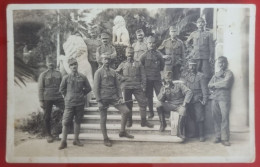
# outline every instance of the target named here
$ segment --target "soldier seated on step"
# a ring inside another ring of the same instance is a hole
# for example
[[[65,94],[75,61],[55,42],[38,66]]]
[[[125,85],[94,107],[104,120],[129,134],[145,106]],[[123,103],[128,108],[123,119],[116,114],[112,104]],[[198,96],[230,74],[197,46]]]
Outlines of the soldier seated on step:
[[[128,108],[124,103],[122,96],[122,91],[121,93],[120,85],[117,74],[114,70],[110,68],[111,57],[110,54],[103,54],[101,55],[102,61],[102,67],[97,70],[94,77],[94,92],[96,99],[97,100],[101,118],[100,125],[104,140],[104,145],[110,147],[112,146],[112,143],[108,137],[107,132],[106,124],[107,116],[107,110],[110,104],[111,105],[112,105],[120,111],[122,115],[121,124],[121,129],[119,135],[119,137],[135,138],[131,135],[126,132],[125,129],[127,118],[127,116],[130,112]]]
[[[76,59],[71,57],[68,61],[69,67],[71,69],[71,73],[63,77],[60,87],[60,91],[64,98],[65,104],[65,110],[63,116],[62,123],[63,127],[62,128],[62,137],[61,144],[59,148],[60,150],[66,148],[67,144],[66,140],[67,140],[68,127],[73,119],[74,117],[74,138],[73,145],[82,146],[84,145],[79,141],[80,126],[81,120],[83,116],[85,103],[85,96],[91,91],[91,87],[87,78],[87,77],[82,74],[78,72],[78,63]]]
[[[121,81],[121,85],[123,90],[124,99],[127,107],[129,108],[130,112],[127,119],[127,127],[131,127],[132,125],[132,110],[133,104],[132,95],[134,95],[138,103],[140,109],[141,119],[141,126],[143,127],[147,126],[145,127],[153,128],[153,125],[146,120],[146,114],[147,100],[145,95],[144,92],[146,88],[146,77],[144,69],[144,66],[138,61],[134,60],[134,51],[133,47],[127,47],[126,50],[126,54],[127,60],[121,63],[117,69],[116,71],[120,74]]]
[[[182,138],[183,142],[185,141],[185,134],[186,110],[186,106],[190,101],[192,97],[192,91],[188,88],[182,83],[177,81],[172,82],[172,72],[170,71],[165,71],[163,76],[164,80],[165,81],[163,86],[162,87],[158,96],[158,102],[156,105],[157,110],[160,121],[160,127],[159,131],[162,132],[164,131],[167,125],[165,119],[165,115],[169,116],[171,111],[175,111],[179,113],[179,117],[177,131],[177,136],[181,138]]]

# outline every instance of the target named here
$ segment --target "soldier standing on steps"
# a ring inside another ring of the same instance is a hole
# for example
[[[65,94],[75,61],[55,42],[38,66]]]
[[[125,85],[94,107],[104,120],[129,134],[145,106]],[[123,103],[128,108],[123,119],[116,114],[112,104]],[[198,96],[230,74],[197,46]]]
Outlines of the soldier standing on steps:
[[[144,33],[142,29],[138,29],[136,32],[137,40],[137,42],[133,43],[132,46],[134,49],[134,60],[136,61],[140,61],[141,55],[148,50],[147,45],[148,44],[144,42]]]
[[[210,81],[208,85],[209,89],[213,92],[212,93],[209,98],[212,99],[212,104],[211,104],[213,115],[215,131],[216,137],[214,142],[217,143],[221,142],[225,146],[230,146],[229,138],[230,134],[229,127],[229,114],[230,108],[231,94],[231,90],[233,83],[233,74],[228,68],[228,61],[226,57],[222,56],[221,55],[218,59],[218,65],[220,69],[220,71],[215,74]]]
[[[112,146],[112,141],[108,138],[106,125],[107,115],[107,110],[110,104],[111,105],[112,105],[120,111],[122,116],[121,123],[121,129],[119,134],[119,138],[120,137],[134,138],[135,137],[129,134],[125,131],[125,129],[127,120],[127,116],[130,112],[128,108],[124,103],[122,96],[122,93],[120,87],[120,83],[119,83],[117,74],[114,70],[110,68],[111,56],[110,54],[103,54],[101,55],[103,66],[96,71],[94,78],[94,89],[93,89],[96,99],[97,100],[100,113],[101,120],[100,121],[101,130],[103,135],[104,141],[104,145],[110,147]]]
[[[214,45],[213,36],[211,32],[205,30],[205,21],[202,17],[197,20],[197,24],[198,30],[191,33],[186,42],[188,46],[192,40],[193,44],[191,45],[194,47],[193,48],[189,56],[197,61],[197,71],[202,72],[208,80],[209,81],[211,77],[211,72],[212,72],[211,68],[210,63],[214,64]]]
[[[160,127],[159,131],[162,132],[164,131],[167,125],[165,119],[165,114],[170,115],[170,111],[175,111],[179,113],[179,117],[177,131],[177,136],[181,138],[182,138],[183,142],[185,141],[185,135],[186,115],[186,110],[187,104],[191,101],[192,97],[192,91],[179,81],[172,81],[172,72],[170,71],[165,71],[164,74],[164,79],[165,83],[161,89],[159,94],[158,97],[158,102],[156,106],[160,121]]]
[[[193,94],[192,100],[191,101],[188,105],[188,110],[187,114],[191,114],[191,119],[195,121],[197,123],[199,132],[200,142],[204,142],[205,141],[204,132],[205,109],[204,108],[206,104],[208,99],[208,95],[207,80],[203,74],[199,72],[197,72],[196,64],[197,66],[197,64],[195,60],[191,59],[189,62],[189,71],[187,75],[184,78],[185,85],[190,89],[192,90]]]
[[[116,58],[117,55],[116,50],[110,43],[109,40],[110,38],[108,34],[106,33],[102,33],[101,36],[102,45],[101,46],[97,48],[96,53],[96,59],[99,65],[99,68],[102,67],[102,60],[101,56],[102,54],[106,54],[110,55],[111,59],[110,61]]]
[[[184,46],[183,42],[179,39],[177,38],[178,32],[177,27],[172,26],[169,28],[170,38],[168,39],[163,41],[163,42],[159,48],[157,49],[160,51],[164,54],[165,64],[164,71],[172,71],[173,73],[173,80],[178,80],[180,77],[180,70],[184,56]]]
[[[43,108],[44,112],[44,127],[47,134],[47,142],[49,143],[53,142],[54,139],[51,133],[51,114],[53,105],[55,105],[61,109],[62,110],[64,110],[64,101],[62,96],[60,92],[59,91],[59,87],[62,79],[62,75],[59,71],[55,70],[55,64],[56,64],[52,57],[47,57],[47,62],[48,70],[44,71],[39,77],[39,82],[38,80],[39,88],[39,94],[40,106]]]
[[[149,114],[148,118],[152,118],[154,117],[153,104],[153,89],[158,97],[158,95],[162,86],[161,75],[161,73],[160,73],[164,68],[164,61],[162,56],[160,52],[156,50],[155,39],[154,37],[150,36],[147,40],[148,51],[147,51],[142,55],[140,60],[143,65],[145,69],[146,77],[147,80],[146,85],[146,96],[148,100],[148,105],[150,116]]]
[[[62,126],[63,124],[62,131],[62,139],[61,144],[59,148],[60,150],[66,148],[67,144],[66,140],[67,140],[68,127],[73,119],[74,117],[74,138],[73,145],[82,146],[84,145],[79,141],[80,125],[84,112],[85,101],[85,97],[84,96],[88,94],[91,90],[91,87],[86,76],[78,72],[78,64],[76,59],[71,57],[68,61],[69,67],[71,69],[71,73],[63,77],[60,87],[60,91],[62,94],[64,98],[65,102],[65,110],[63,115]]]
[[[147,127],[151,128],[154,126],[146,120],[146,114],[147,100],[145,96],[144,92],[146,88],[146,78],[144,68],[142,64],[138,61],[134,61],[134,49],[131,47],[127,47],[126,50],[126,54],[127,60],[121,63],[117,69],[116,71],[120,74],[122,75],[121,78],[121,83],[123,91],[124,99],[126,101],[126,105],[129,109],[130,111],[127,122],[127,127],[131,127],[132,125],[132,108],[133,106],[132,95],[134,95],[138,103],[140,109],[141,117],[141,126],[143,127],[147,126]]]

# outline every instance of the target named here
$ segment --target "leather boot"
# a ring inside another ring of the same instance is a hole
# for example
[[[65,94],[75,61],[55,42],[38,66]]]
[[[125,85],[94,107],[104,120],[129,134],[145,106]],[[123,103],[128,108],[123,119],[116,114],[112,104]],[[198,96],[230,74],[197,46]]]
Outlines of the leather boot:
[[[130,111],[127,118],[127,122],[126,126],[128,127],[132,127],[132,110],[130,110]]]
[[[134,137],[134,136],[129,134],[125,131],[121,131],[119,134],[119,137],[124,137],[133,139]]]
[[[161,108],[157,108],[159,118],[160,122],[160,126],[159,131],[161,132],[165,131],[166,125],[167,127],[165,119],[164,114]]]
[[[151,119],[154,117],[154,111],[152,110],[153,111],[149,111],[149,113],[148,118]]]
[[[154,125],[147,121],[146,118],[146,117],[142,118],[141,119],[141,127],[145,127],[152,128],[154,127]]]
[[[200,142],[204,142],[205,140],[204,133],[204,129],[203,122],[199,122],[198,124],[199,132],[199,140]]]
[[[179,116],[178,124],[177,131],[177,136],[183,139],[184,141],[185,139],[185,124],[186,120],[185,116]]]

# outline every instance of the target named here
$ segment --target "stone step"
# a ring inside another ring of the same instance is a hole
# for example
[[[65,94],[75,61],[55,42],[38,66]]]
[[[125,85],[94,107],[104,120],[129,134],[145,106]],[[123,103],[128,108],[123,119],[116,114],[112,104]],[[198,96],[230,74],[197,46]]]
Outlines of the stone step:
[[[82,123],[83,123],[94,124],[92,123],[99,124],[100,122],[100,115],[84,115],[83,120],[82,118]],[[121,115],[107,115],[107,124],[120,124],[121,120]],[[146,119],[150,122],[155,125],[159,125],[160,124],[159,119],[160,118],[156,115],[152,118],[154,119]],[[136,115],[133,115],[132,118],[134,124],[139,124],[141,123],[141,119],[140,116]],[[170,123],[168,119],[166,117],[166,121],[169,126],[170,124]]]
[[[99,114],[98,107],[87,107],[84,109],[85,113],[85,114],[90,115],[94,115]],[[107,111],[108,111],[108,115],[116,115],[116,114],[120,115],[119,109],[118,111],[115,107],[111,106],[112,107],[109,107]],[[139,107],[133,107],[132,109],[133,115],[140,115],[140,112]],[[155,107],[154,109],[154,114],[157,115],[158,115]],[[147,114],[148,116],[148,112],[147,110]]]
[[[89,101],[90,107],[97,107],[97,101],[92,99],[92,100]],[[136,100],[134,100],[133,103],[133,107],[138,107],[138,104]],[[157,100],[155,101],[154,99],[154,107],[156,104]]]
[[[113,141],[119,141],[136,142],[162,142],[177,143],[182,142],[182,139],[176,136],[166,135],[155,135],[149,134],[145,135],[141,134],[130,134],[135,136],[133,137],[135,138],[131,139],[123,137],[119,137],[118,134],[108,134],[108,137]],[[103,137],[101,133],[82,133],[79,135],[79,139],[82,140],[92,140],[99,141],[103,142]],[[74,135],[73,134],[69,134],[68,137],[69,140],[73,140],[74,139]],[[59,137],[61,138],[61,134]]]
[[[140,124],[133,124],[132,127],[126,127],[126,129],[129,133],[140,134],[148,134],[165,135],[169,135],[171,134],[171,130],[170,126],[167,126],[164,132],[159,132],[159,125],[154,125],[154,127],[153,128],[143,127],[142,128]],[[81,124],[81,133],[102,133],[99,124]],[[120,124],[107,124],[107,130],[108,134],[112,134],[116,133],[118,134],[120,130],[121,126]],[[174,134],[177,134],[177,132],[175,129]]]

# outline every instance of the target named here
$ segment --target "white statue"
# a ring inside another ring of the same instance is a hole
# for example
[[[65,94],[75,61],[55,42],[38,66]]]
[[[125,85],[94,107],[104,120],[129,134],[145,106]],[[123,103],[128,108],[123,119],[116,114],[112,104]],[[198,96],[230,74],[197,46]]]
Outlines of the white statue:
[[[64,53],[65,51],[65,56],[62,56],[64,55],[59,56],[60,67],[60,71],[64,74],[65,73],[69,73],[71,72],[69,66],[67,62],[70,57],[73,57],[77,59],[78,63],[78,71],[86,76],[92,88],[93,86],[93,80],[92,69],[90,64],[88,60],[88,51],[87,46],[81,36],[76,34],[77,35],[70,35],[66,41],[63,45]]]
[[[121,16],[116,16],[114,20],[113,33],[112,31],[113,35],[113,44],[119,44],[128,46],[130,43],[130,39],[128,30],[126,28],[126,23],[123,17]]]

